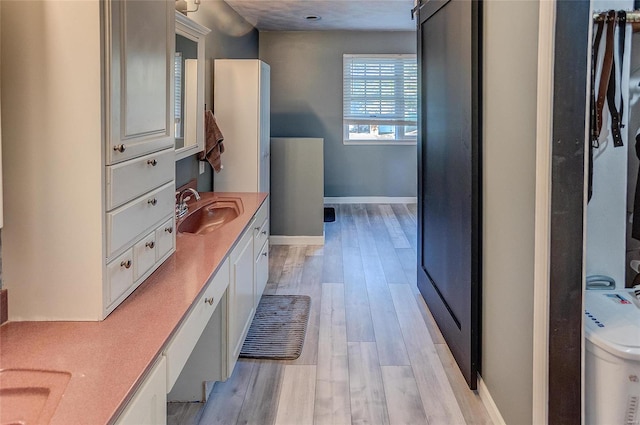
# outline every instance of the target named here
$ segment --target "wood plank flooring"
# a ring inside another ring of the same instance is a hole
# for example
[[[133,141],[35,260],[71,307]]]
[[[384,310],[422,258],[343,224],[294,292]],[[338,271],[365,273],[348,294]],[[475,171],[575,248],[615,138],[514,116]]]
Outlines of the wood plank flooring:
[[[422,424],[435,425],[492,424],[477,394],[469,390],[416,286],[416,204],[331,204],[336,210],[336,221],[325,225],[325,246],[271,246],[269,278],[265,294],[306,294],[312,297],[310,317],[302,355],[293,361],[239,360],[232,376],[225,382],[215,383],[207,403],[168,403],[168,425],[232,425],[236,424],[277,425],[371,425]]]

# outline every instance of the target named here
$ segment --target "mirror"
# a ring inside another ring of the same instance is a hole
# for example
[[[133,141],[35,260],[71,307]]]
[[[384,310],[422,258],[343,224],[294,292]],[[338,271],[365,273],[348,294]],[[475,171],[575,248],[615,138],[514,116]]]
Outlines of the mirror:
[[[204,149],[204,46],[205,36],[211,31],[207,28],[202,26],[176,11],[176,37],[174,63],[174,115],[176,160],[192,155]]]

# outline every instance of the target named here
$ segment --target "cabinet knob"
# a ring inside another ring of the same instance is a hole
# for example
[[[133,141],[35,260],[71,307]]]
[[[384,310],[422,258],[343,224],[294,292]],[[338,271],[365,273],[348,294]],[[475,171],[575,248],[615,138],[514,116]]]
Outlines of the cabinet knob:
[[[164,231],[170,234],[173,232],[173,227],[169,226],[171,227],[167,227],[163,230],[166,230]]]
[[[125,260],[127,261],[122,261],[120,264],[120,266],[125,268],[128,269],[130,268],[132,264],[131,260]]]
[[[154,241],[150,241],[146,243],[145,246],[151,249],[153,249],[155,247],[155,243]]]
[[[210,305],[213,305],[214,301],[214,297],[209,297],[211,298],[205,298],[204,302]]]
[[[151,159],[147,161],[147,164],[153,166],[154,168],[157,164],[159,162],[155,159]]]
[[[265,230],[261,232],[264,236],[265,235],[267,234],[267,231]]]
[[[254,230],[259,231],[260,229],[260,227],[255,227]]]
[[[125,151],[126,148],[124,144],[118,144],[120,145],[115,145],[113,148],[113,150],[121,153]]]
[[[148,204],[153,205],[151,206],[155,206],[157,203],[157,199],[155,198],[153,198],[148,200]]]
[[[263,256],[267,257],[268,253],[266,252],[262,253]]]

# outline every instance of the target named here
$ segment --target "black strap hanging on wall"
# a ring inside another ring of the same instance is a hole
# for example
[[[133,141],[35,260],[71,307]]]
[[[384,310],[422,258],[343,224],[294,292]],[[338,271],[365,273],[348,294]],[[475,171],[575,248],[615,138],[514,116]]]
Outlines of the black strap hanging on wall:
[[[592,46],[591,65],[591,76],[590,123],[590,129],[591,139],[589,145],[588,178],[588,200],[590,200],[592,196],[593,178],[593,148],[598,147],[599,129],[599,124],[598,114],[596,106],[596,89],[595,85],[596,81],[596,66],[599,49],[604,28],[604,20],[596,21],[596,30]]]
[[[618,40],[619,50],[620,78],[620,104],[619,113],[621,128],[624,128],[624,124],[622,124],[623,115],[624,109],[624,97],[622,91],[622,72],[624,69],[623,63],[624,63],[625,52],[626,42],[625,44],[626,30],[626,11],[622,10],[618,12],[619,42]]]
[[[603,122],[603,114],[604,104],[607,97],[608,88],[610,84],[614,59],[614,51],[615,15],[615,11],[611,10],[607,13],[606,22],[606,31],[604,55],[600,72],[600,79],[596,103],[596,110],[597,132],[598,136],[600,135]]]
[[[624,44],[626,24],[626,13],[623,11],[618,12],[616,17],[616,12],[610,11],[610,15],[613,15],[613,20],[608,22],[607,49],[611,48],[611,52],[604,52],[611,55],[611,71],[609,77],[608,86],[606,92],[607,103],[611,118],[611,130],[614,148],[624,146],[621,133],[622,101],[622,90],[620,90],[621,105],[619,113],[616,104],[617,83],[621,85],[622,64],[624,53]],[[609,45],[609,33],[612,38],[615,31],[616,23],[619,31],[618,43],[619,57],[618,67],[617,68],[613,56],[614,44]]]

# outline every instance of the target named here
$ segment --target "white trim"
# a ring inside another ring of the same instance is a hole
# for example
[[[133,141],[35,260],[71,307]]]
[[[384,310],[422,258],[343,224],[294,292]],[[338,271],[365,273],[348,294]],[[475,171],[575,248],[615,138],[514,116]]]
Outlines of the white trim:
[[[343,54],[343,58],[402,58],[412,58],[417,60],[417,54],[414,53],[402,54],[349,54]]]
[[[324,197],[324,204],[406,204],[417,203],[417,197],[395,197],[373,196],[366,197]]]
[[[386,140],[361,140],[351,139],[349,140],[343,140],[343,145],[358,146],[356,145],[369,146],[374,146],[379,145],[383,146],[388,145],[411,146],[417,146],[417,140],[409,141],[400,139]]]
[[[479,374],[478,373],[477,380],[477,391],[480,398],[487,411],[488,414],[492,421],[494,425],[506,425],[506,423],[502,416],[489,391],[487,387]]]
[[[539,14],[538,55],[538,78],[537,101],[535,215],[534,252],[533,346],[533,373],[532,424],[547,424],[548,418],[548,337],[549,315],[549,270],[550,246],[551,171],[553,108],[553,97],[556,7],[556,0],[540,1]]]
[[[324,245],[324,235],[320,236],[299,236],[269,235],[269,241],[270,245]]]

